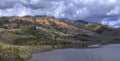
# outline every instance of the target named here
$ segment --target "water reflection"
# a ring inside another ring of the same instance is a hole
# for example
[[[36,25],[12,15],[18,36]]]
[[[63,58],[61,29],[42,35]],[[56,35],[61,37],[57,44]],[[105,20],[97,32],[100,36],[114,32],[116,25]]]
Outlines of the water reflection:
[[[38,54],[33,54],[33,58],[28,61],[120,61],[120,52],[119,54],[120,50],[120,44],[112,44],[110,45],[105,46],[102,48],[95,48],[89,49],[91,48],[81,49],[60,49],[52,51],[40,53]]]

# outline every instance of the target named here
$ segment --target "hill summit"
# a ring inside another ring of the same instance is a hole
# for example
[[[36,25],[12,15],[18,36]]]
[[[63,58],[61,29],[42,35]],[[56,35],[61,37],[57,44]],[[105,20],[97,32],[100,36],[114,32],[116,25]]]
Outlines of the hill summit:
[[[3,42],[19,44],[23,44],[27,43],[30,44],[27,42],[36,42],[32,40],[30,41],[26,41],[18,40],[22,43],[16,43],[19,42],[16,40],[20,39],[19,37],[13,38],[14,39],[10,38],[11,40],[8,41],[4,36],[4,39],[2,35],[8,33],[15,35],[23,36],[23,35],[27,37],[25,38],[31,38],[35,37],[42,41],[45,40],[49,41],[50,40],[59,40],[68,41],[66,40],[74,42],[85,43],[87,42],[88,44],[102,42],[100,43],[109,42],[114,42],[119,40],[120,32],[119,34],[120,29],[118,28],[114,28],[104,25],[97,23],[93,23],[87,22],[80,20],[72,20],[65,18],[56,18],[52,16],[44,16],[40,15],[42,16],[28,16],[20,17],[16,16],[6,17],[0,17],[0,25],[1,33],[1,37],[4,41]],[[5,35],[8,36],[10,35]],[[22,40],[22,37],[21,38]]]

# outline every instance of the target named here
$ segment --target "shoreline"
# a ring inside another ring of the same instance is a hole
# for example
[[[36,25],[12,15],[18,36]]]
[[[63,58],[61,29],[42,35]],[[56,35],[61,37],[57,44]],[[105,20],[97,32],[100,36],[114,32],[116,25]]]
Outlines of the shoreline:
[[[44,49],[40,51],[33,52],[29,55],[28,56],[23,58],[23,60],[27,61],[31,59],[32,58],[32,54],[35,54],[45,52],[54,50],[59,49],[67,49],[72,48],[76,49],[80,48],[78,49],[90,48],[90,49],[95,48],[103,48],[101,47],[106,45],[113,44],[120,44],[118,43],[109,43],[107,44],[99,44],[99,46],[95,47],[97,46],[93,47],[95,46],[91,47],[88,46],[90,46],[89,44],[86,48],[86,46],[82,47],[62,47],[54,48]],[[94,45],[98,45],[96,44],[91,44]]]
[[[30,53],[31,54],[21,59],[25,60],[23,61],[27,61],[31,59],[32,58],[32,54],[35,54],[45,52],[54,50],[59,49],[68,49],[66,48],[50,48],[52,49],[47,49],[43,50]],[[83,47],[79,47],[77,48],[81,48]],[[85,48],[84,46],[83,48]]]
[[[95,48],[97,47],[92,47],[86,46],[88,47],[85,46],[83,47],[60,47],[56,48],[44,49],[40,51],[33,52],[29,55],[28,56],[23,58],[23,60],[27,61],[31,59],[32,58],[32,54],[35,54],[45,52],[54,50],[59,49],[67,49],[72,48],[76,49],[81,48],[81,49],[86,48]],[[99,46],[98,48],[100,48]]]

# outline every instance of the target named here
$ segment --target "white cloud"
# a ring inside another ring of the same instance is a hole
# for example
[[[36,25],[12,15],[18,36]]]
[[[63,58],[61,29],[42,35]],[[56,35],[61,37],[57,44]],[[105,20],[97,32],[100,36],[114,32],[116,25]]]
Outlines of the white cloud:
[[[108,18],[106,18],[102,21],[100,22],[103,24],[107,25],[118,28],[119,26],[120,28],[120,16],[118,19],[114,19],[112,20]]]
[[[90,14],[89,10],[87,8],[84,8],[76,10],[76,14],[75,17],[80,19],[81,18],[88,17]]]
[[[120,7],[116,6],[114,9],[110,10],[111,11],[106,14],[108,15],[119,15],[120,13]]]
[[[52,15],[56,17],[64,17],[72,19],[86,19],[98,17],[102,17],[105,16],[103,17],[114,16],[118,16],[119,18],[120,14],[120,0],[1,0],[0,5],[0,16],[11,16],[15,15],[19,16],[30,15]]]

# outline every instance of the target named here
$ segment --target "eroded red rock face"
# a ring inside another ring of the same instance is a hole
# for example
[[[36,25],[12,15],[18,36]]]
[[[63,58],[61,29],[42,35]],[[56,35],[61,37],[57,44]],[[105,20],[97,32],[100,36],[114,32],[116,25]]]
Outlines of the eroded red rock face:
[[[41,24],[48,27],[53,27],[50,25],[54,25],[53,24],[57,26],[59,28],[65,28],[71,30],[78,30],[78,28],[63,22],[56,18],[52,17],[44,16],[45,17],[36,16],[32,17],[34,16],[26,17],[21,17],[16,16],[12,17],[3,17],[8,19],[3,20],[5,19],[3,19],[1,20],[0,18],[1,22],[2,20],[1,25],[0,27],[4,27],[9,29],[16,28],[23,28],[27,26],[31,26],[35,23]],[[2,16],[1,18],[3,18]]]

